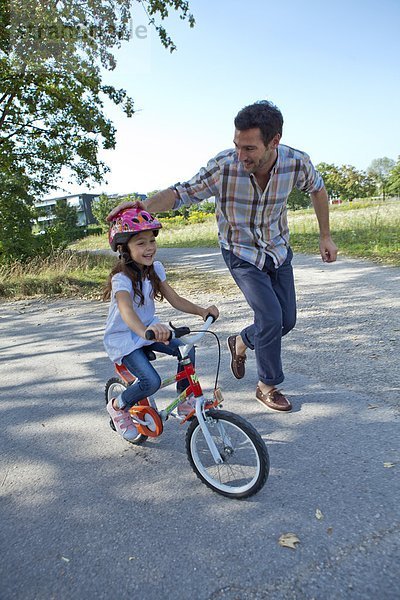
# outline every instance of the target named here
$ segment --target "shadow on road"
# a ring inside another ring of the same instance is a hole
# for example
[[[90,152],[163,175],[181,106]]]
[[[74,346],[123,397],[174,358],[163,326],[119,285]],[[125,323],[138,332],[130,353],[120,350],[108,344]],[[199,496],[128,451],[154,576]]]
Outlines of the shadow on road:
[[[398,389],[398,298],[399,270],[348,261],[333,266],[323,265],[311,257],[296,257],[296,274],[299,302],[298,327],[284,340],[285,389],[295,405],[292,414],[266,413],[253,397],[257,378],[254,357],[249,355],[246,379],[237,382],[230,374],[228,352],[223,345],[221,382],[225,397],[225,409],[242,414],[260,431],[268,445],[272,469],[265,488],[255,497],[242,502],[225,499],[207,489],[193,474],[185,454],[185,429],[173,421],[167,423],[163,436],[140,447],[129,446],[109,429],[103,394],[105,381],[114,371],[101,346],[107,306],[96,302],[62,301],[3,304],[0,328],[2,390],[0,408],[2,420],[1,451],[2,589],[5,598],[128,598],[135,594],[143,598],[249,599],[284,598],[393,598],[399,583],[393,564],[399,551],[399,453],[395,406]],[[218,300],[222,315],[214,328],[223,338],[244,326],[250,316],[243,298]],[[198,371],[206,390],[212,388],[216,364],[216,350],[211,337],[198,352]],[[294,532],[301,542],[295,551],[276,544],[281,533]],[[184,321],[164,304],[160,307],[162,320]],[[175,365],[171,358],[157,362],[163,376]],[[211,290],[199,300],[216,301]]]

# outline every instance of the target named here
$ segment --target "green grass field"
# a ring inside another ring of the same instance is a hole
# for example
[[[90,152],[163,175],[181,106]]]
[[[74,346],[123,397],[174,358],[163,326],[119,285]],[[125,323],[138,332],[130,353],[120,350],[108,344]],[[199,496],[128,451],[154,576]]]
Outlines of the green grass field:
[[[350,203],[346,205],[332,207],[330,213],[330,220],[332,236],[342,256],[361,258],[396,266],[400,266],[400,202],[387,202],[384,204],[368,203]],[[289,213],[289,225],[291,233],[291,245],[295,252],[308,253],[315,253],[318,249],[318,225],[312,209]]]
[[[0,267],[0,298],[14,299],[38,296],[54,296],[100,298],[102,289],[115,258],[89,252],[108,248],[107,235],[87,237],[72,245],[69,250],[50,259],[33,261],[28,265],[17,264]],[[389,265],[400,266],[400,202],[386,201],[385,203],[373,202],[356,202],[331,207],[331,227],[333,239],[338,246],[341,256],[345,256],[366,259]],[[211,215],[206,222],[181,226],[171,225],[166,221],[158,239],[159,247],[218,247],[215,218]],[[295,253],[318,253],[318,226],[313,209],[289,212],[289,220],[291,235],[291,245]],[[170,272],[170,279],[173,284],[175,278],[186,292],[216,284],[210,274],[204,273],[188,279],[180,268]],[[232,282],[227,279],[226,284],[221,279],[221,292],[227,292]]]

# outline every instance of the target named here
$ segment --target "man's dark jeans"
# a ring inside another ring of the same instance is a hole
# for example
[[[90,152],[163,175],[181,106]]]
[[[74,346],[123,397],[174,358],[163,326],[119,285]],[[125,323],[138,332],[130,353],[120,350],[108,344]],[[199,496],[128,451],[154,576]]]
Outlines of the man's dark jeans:
[[[268,255],[264,266],[262,270],[236,256],[233,252],[222,248],[222,255],[232,276],[254,312],[254,323],[242,330],[241,336],[246,346],[255,351],[259,380],[268,385],[277,385],[284,380],[281,358],[281,338],[294,328],[296,320],[296,302],[293,271],[291,263],[293,255],[292,250],[288,247],[288,254],[284,263],[276,270],[272,257]]]

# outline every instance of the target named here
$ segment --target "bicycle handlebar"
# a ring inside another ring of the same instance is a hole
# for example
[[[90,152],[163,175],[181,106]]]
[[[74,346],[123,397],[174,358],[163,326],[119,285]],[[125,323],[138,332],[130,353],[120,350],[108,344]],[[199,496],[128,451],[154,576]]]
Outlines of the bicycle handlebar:
[[[190,329],[187,327],[181,327],[177,328],[174,328],[173,332],[171,329],[168,339],[169,342],[172,338],[178,338],[189,333],[190,333]],[[146,340],[154,340],[155,338],[155,332],[152,330],[148,330],[145,332],[145,336]],[[183,330],[182,332],[179,330]]]
[[[168,340],[171,340],[173,338],[180,338],[191,333],[190,329],[186,326],[178,327],[174,327],[171,322],[169,324],[172,329],[169,336]],[[203,327],[195,339],[196,341],[208,330],[210,326],[215,320],[212,314],[208,314]],[[155,334],[153,330],[147,330],[145,333],[146,340],[155,340]],[[193,339],[190,343],[194,343]]]

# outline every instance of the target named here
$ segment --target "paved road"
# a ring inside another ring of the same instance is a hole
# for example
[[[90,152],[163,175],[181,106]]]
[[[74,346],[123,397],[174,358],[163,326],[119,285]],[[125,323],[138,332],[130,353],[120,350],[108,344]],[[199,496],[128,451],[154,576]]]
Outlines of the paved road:
[[[183,427],[169,421],[164,435],[142,447],[128,447],[108,426],[103,397],[104,382],[114,371],[103,351],[101,339],[107,307],[99,302],[67,300],[3,303],[0,318],[1,433],[0,450],[1,534],[0,593],[2,600],[165,599],[227,600],[398,599],[399,584],[399,480],[400,464],[398,425],[399,379],[399,270],[363,262],[342,260],[334,265],[323,265],[317,257],[296,256],[295,263],[299,305],[298,326],[284,341],[285,390],[293,400],[294,410],[289,414],[266,413],[254,399],[256,374],[254,358],[249,357],[246,378],[238,383],[229,373],[227,350],[223,344],[221,383],[226,399],[225,408],[242,414],[256,426],[268,444],[272,469],[266,485],[258,495],[246,501],[227,500],[208,490],[194,475],[185,456]],[[248,322],[248,308],[240,295],[221,299],[206,291],[197,298],[199,302],[218,302],[222,314],[214,329],[224,338]],[[198,354],[199,372],[207,389],[212,387],[216,350],[211,338]],[[226,272],[217,250],[191,250],[190,263],[222,275]],[[278,546],[279,535],[293,531],[301,541],[294,550]],[[160,250],[159,257],[166,262],[189,261],[188,255]],[[171,362],[164,358],[157,363],[165,375]],[[174,313],[162,304],[162,319],[170,319]]]

